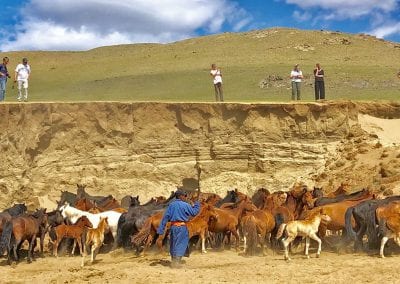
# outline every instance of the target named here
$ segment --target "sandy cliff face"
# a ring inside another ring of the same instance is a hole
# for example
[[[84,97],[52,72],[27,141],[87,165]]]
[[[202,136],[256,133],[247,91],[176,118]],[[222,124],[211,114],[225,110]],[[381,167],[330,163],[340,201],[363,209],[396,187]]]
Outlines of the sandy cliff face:
[[[86,183],[89,192],[99,194],[113,194],[119,198],[126,194],[140,194],[142,201],[155,195],[166,194],[180,185],[190,189],[200,184],[202,190],[223,194],[227,190],[235,187],[244,192],[251,193],[257,188],[263,186],[273,190],[286,189],[299,179],[311,184],[316,182],[327,187],[334,187],[345,179],[366,181],[359,177],[350,177],[348,168],[340,168],[359,160],[360,148],[385,150],[387,146],[376,147],[378,136],[369,134],[359,122],[360,106],[350,102],[319,104],[200,104],[91,102],[87,103],[46,103],[0,104],[0,133],[1,149],[0,178],[0,209],[13,202],[30,200],[32,204],[57,199],[60,190],[75,191],[75,183]],[[364,105],[362,111],[363,115],[370,113],[375,116],[378,108]],[[391,118],[398,117],[400,107],[390,104]],[[342,158],[352,152],[353,161]],[[397,175],[396,164],[391,167]],[[374,168],[379,162],[366,168]],[[377,182],[375,177],[369,184]]]

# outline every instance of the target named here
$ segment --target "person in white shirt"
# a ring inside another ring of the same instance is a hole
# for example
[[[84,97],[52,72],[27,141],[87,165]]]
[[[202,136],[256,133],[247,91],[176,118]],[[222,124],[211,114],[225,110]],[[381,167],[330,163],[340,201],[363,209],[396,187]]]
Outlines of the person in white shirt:
[[[215,91],[215,95],[216,101],[220,101],[222,102],[224,101],[223,97],[222,82],[222,74],[220,69],[218,68],[217,68],[216,64],[212,64],[211,67],[210,75],[213,77],[213,82]]]
[[[28,100],[28,80],[30,76],[31,72],[30,66],[28,64],[28,59],[23,57],[22,62],[22,63],[18,64],[15,70],[15,74],[14,81],[18,83],[18,95],[17,100],[20,101],[22,100],[22,87],[24,90],[24,95],[23,100],[26,101]]]
[[[300,100],[301,98],[301,83],[303,76],[302,72],[299,68],[299,64],[296,64],[291,72],[290,76],[291,80],[292,88],[292,100]]]

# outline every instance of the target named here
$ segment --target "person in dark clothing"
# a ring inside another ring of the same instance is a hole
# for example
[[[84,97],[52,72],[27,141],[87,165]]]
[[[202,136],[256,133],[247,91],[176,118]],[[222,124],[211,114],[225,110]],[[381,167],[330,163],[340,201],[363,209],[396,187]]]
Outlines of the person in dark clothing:
[[[0,65],[0,101],[3,101],[5,98],[6,90],[6,86],[7,80],[8,78],[9,80],[10,76],[7,69],[7,64],[9,63],[9,59],[8,57],[4,57],[3,59],[3,63],[1,64]]]
[[[319,63],[317,63],[316,66],[315,70],[314,68],[315,84],[315,100],[323,100],[325,99],[325,95],[324,76],[324,71],[321,67]]]
[[[182,258],[185,254],[188,248],[189,238],[189,233],[186,224],[191,216],[196,216],[200,211],[200,205],[199,201],[196,201],[193,206],[185,202],[187,196],[186,192],[181,190],[177,190],[175,194],[176,200],[170,203],[164,214],[161,222],[157,230],[157,234],[162,235],[164,232],[167,222],[171,222],[170,233],[170,252],[172,261],[170,267],[177,268],[181,267],[182,263]]]

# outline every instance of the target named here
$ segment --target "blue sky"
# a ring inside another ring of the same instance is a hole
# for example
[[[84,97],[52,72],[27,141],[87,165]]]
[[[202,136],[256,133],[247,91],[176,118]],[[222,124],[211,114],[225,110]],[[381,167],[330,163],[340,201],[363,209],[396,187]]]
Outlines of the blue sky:
[[[367,33],[396,42],[400,42],[400,0],[246,0],[104,0],[0,0],[0,51],[36,50],[86,50],[100,46],[144,42],[171,42],[192,37],[229,31],[236,32],[275,27],[291,27],[303,29],[340,31],[352,33]]]

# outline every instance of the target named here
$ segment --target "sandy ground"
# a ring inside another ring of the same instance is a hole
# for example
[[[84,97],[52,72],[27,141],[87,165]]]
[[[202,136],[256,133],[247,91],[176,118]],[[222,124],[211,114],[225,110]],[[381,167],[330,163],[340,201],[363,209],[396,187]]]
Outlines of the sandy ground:
[[[400,258],[395,254],[384,259],[379,258],[375,255],[357,254],[340,254],[324,251],[318,260],[314,253],[309,260],[303,257],[300,247],[292,256],[292,262],[284,261],[282,255],[270,252],[265,256],[245,257],[234,251],[209,251],[206,255],[195,252],[186,261],[185,267],[181,269],[170,269],[169,264],[169,257],[152,254],[142,257],[137,257],[131,252],[125,252],[121,249],[105,254],[99,254],[95,264],[88,263],[84,268],[80,267],[81,257],[77,256],[73,257],[65,256],[57,258],[46,255],[46,258],[39,258],[30,265],[24,260],[16,265],[8,266],[4,259],[0,260],[0,283],[7,283],[228,283],[323,283],[398,283],[398,265]]]

